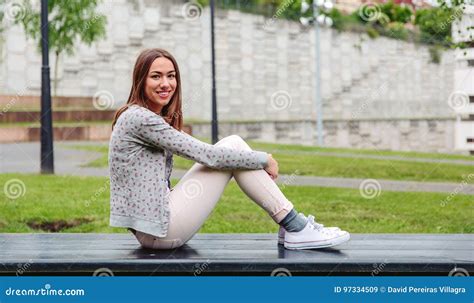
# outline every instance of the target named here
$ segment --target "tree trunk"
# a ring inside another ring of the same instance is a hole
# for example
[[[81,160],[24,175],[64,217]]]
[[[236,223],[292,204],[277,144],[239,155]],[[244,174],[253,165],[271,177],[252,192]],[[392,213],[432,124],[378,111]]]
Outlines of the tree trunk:
[[[56,56],[55,61],[54,72],[53,89],[53,97],[57,97],[57,93],[58,79],[58,67],[59,57],[60,53],[58,52],[55,53]]]

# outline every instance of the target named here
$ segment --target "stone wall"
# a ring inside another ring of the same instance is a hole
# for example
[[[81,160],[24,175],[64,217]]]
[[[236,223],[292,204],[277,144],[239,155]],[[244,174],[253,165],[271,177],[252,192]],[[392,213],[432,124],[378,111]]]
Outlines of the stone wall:
[[[345,120],[324,120],[324,131],[325,145],[330,147],[371,149],[384,150],[419,151],[444,152],[449,153],[453,152],[454,144],[453,136],[455,121],[449,118],[445,119],[379,119],[351,121]],[[317,140],[316,122],[310,120],[302,121],[296,121],[281,122],[263,121],[251,121],[236,123],[230,123],[224,122],[219,124],[219,134],[223,135],[237,134],[246,139],[293,144],[313,145]],[[193,136],[211,137],[209,123],[193,124]]]

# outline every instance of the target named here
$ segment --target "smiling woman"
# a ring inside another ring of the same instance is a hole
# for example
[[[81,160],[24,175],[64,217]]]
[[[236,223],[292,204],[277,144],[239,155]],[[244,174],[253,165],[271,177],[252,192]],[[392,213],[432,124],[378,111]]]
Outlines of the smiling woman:
[[[279,243],[290,249],[320,248],[337,245],[349,240],[349,233],[338,228],[327,228],[314,221],[314,217],[298,214],[291,203],[279,189],[274,180],[278,177],[278,164],[269,153],[252,150],[242,138],[236,135],[225,137],[214,145],[207,144],[181,131],[183,120],[181,106],[181,86],[178,65],[172,55],[161,49],[147,49],[139,55],[133,71],[133,83],[127,104],[118,110],[115,116],[109,147],[110,199],[110,226],[129,228],[143,247],[158,249],[171,249],[183,245],[199,230],[216,205],[230,179],[234,177],[242,191],[267,212],[274,221],[281,226],[279,234]],[[196,162],[172,190],[170,184],[170,178],[173,165],[173,153]]]
[[[131,90],[126,105],[119,109],[114,117],[113,126],[114,126],[119,116],[133,104],[149,109],[163,117],[166,122],[178,130],[181,130],[183,125],[181,106],[182,102],[181,91],[181,84],[179,68],[177,63],[173,56],[165,50],[161,49],[149,49],[142,52],[137,59],[133,73],[133,80]]]

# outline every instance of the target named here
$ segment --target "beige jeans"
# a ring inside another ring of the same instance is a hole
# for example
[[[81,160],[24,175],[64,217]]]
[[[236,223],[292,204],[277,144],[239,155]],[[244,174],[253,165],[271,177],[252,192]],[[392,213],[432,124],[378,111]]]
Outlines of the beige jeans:
[[[255,170],[218,170],[196,163],[190,169],[181,179],[171,191],[170,196],[170,218],[167,236],[163,238],[137,231],[135,235],[142,246],[146,248],[161,249],[171,249],[181,246],[194,236],[202,226],[216,205],[229,181],[234,177],[238,185],[248,197],[264,209],[277,224],[293,209],[293,204],[286,198],[265,170],[261,169]],[[216,145],[229,147],[238,150],[251,150],[248,144],[238,135],[231,135],[220,140]]]

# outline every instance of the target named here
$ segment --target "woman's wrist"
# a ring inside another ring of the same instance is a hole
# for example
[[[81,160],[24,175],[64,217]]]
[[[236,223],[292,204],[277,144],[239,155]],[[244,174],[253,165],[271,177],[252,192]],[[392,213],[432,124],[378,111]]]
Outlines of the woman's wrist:
[[[265,152],[262,152],[258,151],[258,159],[259,163],[262,168],[266,168],[268,166],[269,160],[269,154]]]

